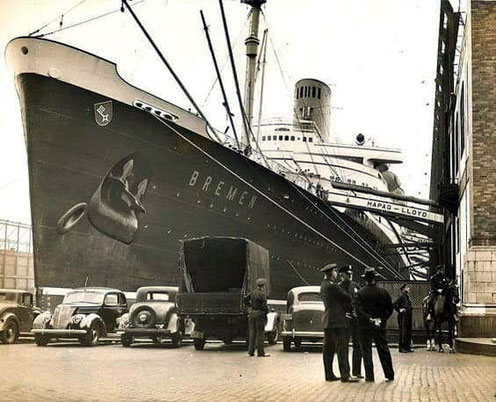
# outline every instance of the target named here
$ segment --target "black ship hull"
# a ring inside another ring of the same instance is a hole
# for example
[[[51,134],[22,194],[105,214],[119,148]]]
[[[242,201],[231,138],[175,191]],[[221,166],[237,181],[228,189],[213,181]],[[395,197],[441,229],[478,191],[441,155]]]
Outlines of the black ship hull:
[[[171,122],[155,118],[147,112],[63,81],[32,73],[17,74],[17,84],[23,112],[28,154],[35,263],[35,280],[38,287],[76,287],[87,283],[93,286],[110,286],[130,291],[146,285],[175,285],[182,279],[178,264],[179,241],[187,238],[205,236],[232,236],[248,238],[269,250],[271,259],[272,297],[285,298],[287,291],[294,286],[321,283],[321,266],[328,262],[349,263],[356,267],[358,275],[366,265],[385,265],[366,250],[377,245],[377,238],[348,216],[331,207],[315,196],[297,187],[278,174],[219,144]],[[111,102],[111,121],[102,126],[98,120],[96,105]],[[399,255],[386,257],[394,268],[400,263]],[[382,270],[385,276],[394,276],[388,270]]]

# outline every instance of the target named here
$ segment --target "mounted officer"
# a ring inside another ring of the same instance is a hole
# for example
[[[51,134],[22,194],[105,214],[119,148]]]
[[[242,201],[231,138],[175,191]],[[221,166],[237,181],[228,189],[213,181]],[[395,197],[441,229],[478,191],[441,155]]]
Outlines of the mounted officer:
[[[363,378],[361,371],[361,365],[362,357],[357,328],[357,317],[355,309],[352,306],[352,311],[350,323],[350,331],[353,349],[352,358],[352,375],[357,378]],[[344,265],[339,269],[339,273],[341,280],[340,285],[351,297],[353,303],[360,287],[352,280],[353,270],[351,265]]]
[[[448,283],[447,279],[445,278],[444,271],[444,266],[439,264],[436,268],[436,272],[430,278],[430,282],[431,288],[430,292],[428,296],[428,303],[427,301],[428,308],[428,312],[427,320],[433,320],[434,312],[434,308],[435,302],[440,294],[443,292]]]

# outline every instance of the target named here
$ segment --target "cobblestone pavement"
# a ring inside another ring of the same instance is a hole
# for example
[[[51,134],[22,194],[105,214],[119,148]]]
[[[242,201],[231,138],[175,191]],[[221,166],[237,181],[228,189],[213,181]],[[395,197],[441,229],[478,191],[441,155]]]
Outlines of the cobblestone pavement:
[[[376,383],[324,382],[321,350],[319,346],[304,347],[283,353],[281,344],[266,348],[272,356],[267,358],[249,357],[241,345],[207,344],[205,351],[195,351],[191,343],[176,350],[165,344],[157,346],[150,344],[135,345],[131,348],[124,348],[117,343],[90,348],[82,347],[75,343],[51,344],[46,347],[37,347],[32,342],[13,345],[0,345],[0,400],[135,400],[208,401],[252,400],[277,401],[496,401],[496,358],[492,357],[431,352],[421,348],[410,354],[399,354],[396,348],[391,350],[397,379],[391,383],[386,383],[374,349]]]

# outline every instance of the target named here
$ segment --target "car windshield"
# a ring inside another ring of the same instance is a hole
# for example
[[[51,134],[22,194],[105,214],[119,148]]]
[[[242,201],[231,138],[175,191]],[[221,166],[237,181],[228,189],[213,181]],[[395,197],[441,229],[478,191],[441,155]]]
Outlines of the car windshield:
[[[17,299],[17,298],[15,293],[8,293],[2,292],[4,293],[0,293],[0,302],[3,301],[11,302],[15,302]]]
[[[320,293],[301,293],[298,297],[299,302],[322,302],[322,299]]]
[[[63,304],[83,302],[84,303],[99,304],[103,303],[104,294],[103,293],[88,291],[79,291],[75,292],[71,292],[66,295],[64,299]]]

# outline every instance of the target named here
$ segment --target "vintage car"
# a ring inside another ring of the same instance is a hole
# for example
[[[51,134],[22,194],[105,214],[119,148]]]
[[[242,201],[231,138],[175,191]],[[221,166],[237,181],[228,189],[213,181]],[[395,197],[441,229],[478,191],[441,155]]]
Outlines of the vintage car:
[[[298,348],[302,341],[309,341],[314,342],[323,340],[324,336],[323,323],[324,305],[320,295],[320,286],[302,286],[291,289],[288,293],[286,309],[286,314],[282,315],[283,322],[281,334],[283,341],[283,347],[284,351],[290,351],[292,342]]]
[[[124,331],[121,335],[121,342],[124,347],[129,347],[136,338],[148,338],[152,339],[154,343],[161,343],[163,338],[170,338],[173,346],[180,347],[183,335],[190,335],[193,327],[193,322],[189,319],[182,319],[178,317],[177,311],[176,296],[178,291],[178,287],[158,286],[151,287],[142,287],[137,290],[136,303],[131,306],[129,313],[122,316],[119,320],[119,329]]]
[[[98,344],[101,338],[106,336],[110,332],[117,331],[117,318],[128,312],[127,302],[124,293],[117,289],[88,287],[75,289],[67,293],[62,303],[57,306],[53,314],[49,311],[45,311],[34,320],[32,332],[35,337],[35,341],[38,346],[45,346],[51,339],[68,338],[77,338],[85,346],[93,346]]]
[[[0,342],[8,344],[15,343],[21,332],[30,333],[34,318],[42,311],[33,305],[33,294],[27,291],[11,289],[0,289]]]

